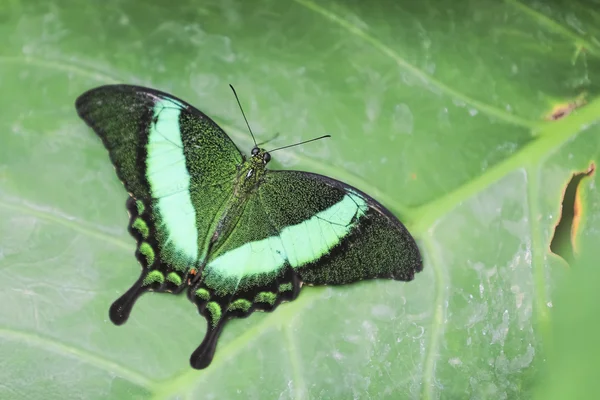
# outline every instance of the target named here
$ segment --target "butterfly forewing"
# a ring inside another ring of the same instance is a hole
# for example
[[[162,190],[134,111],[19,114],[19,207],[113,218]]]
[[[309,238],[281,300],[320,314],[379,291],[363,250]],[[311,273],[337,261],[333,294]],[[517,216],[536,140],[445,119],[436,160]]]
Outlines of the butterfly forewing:
[[[267,214],[278,230],[291,267],[297,272],[301,280],[307,284],[330,285],[350,283],[365,279],[384,278],[408,281],[413,279],[415,273],[422,270],[421,255],[413,239],[401,222],[379,203],[361,191],[339,181],[321,175],[298,171],[268,171],[259,191]],[[292,200],[295,212],[291,212]]]

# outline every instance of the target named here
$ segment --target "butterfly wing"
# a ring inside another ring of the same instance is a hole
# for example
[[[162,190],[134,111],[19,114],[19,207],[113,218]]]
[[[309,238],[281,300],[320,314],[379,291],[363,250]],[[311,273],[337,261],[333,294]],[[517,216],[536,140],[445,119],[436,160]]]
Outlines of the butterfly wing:
[[[342,182],[321,175],[298,171],[268,171],[259,191],[265,210],[273,224],[279,231],[289,264],[304,283],[312,285],[340,285],[367,279],[382,278],[409,281],[413,279],[415,273],[422,270],[422,257],[414,240],[402,223],[382,205],[366,194]]]
[[[422,270],[421,256],[413,238],[399,220],[371,197],[341,182],[319,175],[295,171],[267,171],[257,191],[249,198],[239,221],[225,244],[211,255],[199,283],[189,289],[188,295],[207,319],[208,327],[204,340],[192,356],[191,363],[195,368],[204,368],[211,363],[220,331],[230,317],[244,317],[257,310],[271,311],[283,301],[292,301],[299,294],[301,282],[309,284],[344,284],[372,278],[386,278],[409,281],[413,279],[415,273]]]
[[[243,162],[243,157],[231,139],[207,116],[187,103],[165,93],[148,88],[126,85],[109,85],[90,90],[76,99],[76,108],[79,115],[100,137],[108,151],[117,173],[131,197],[127,202],[130,218],[129,230],[137,241],[136,255],[143,268],[139,280],[111,306],[110,317],[115,324],[124,324],[138,296],[149,290],[179,293],[186,285],[188,276],[204,263],[216,219],[231,196],[238,166]]]

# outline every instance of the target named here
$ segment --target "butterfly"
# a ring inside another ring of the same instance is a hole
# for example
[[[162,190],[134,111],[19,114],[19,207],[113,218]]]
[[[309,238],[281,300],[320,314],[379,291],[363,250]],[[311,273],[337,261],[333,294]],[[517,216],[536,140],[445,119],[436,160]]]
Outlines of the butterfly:
[[[128,230],[137,242],[136,256],[142,267],[141,277],[110,307],[109,317],[116,326],[125,323],[138,297],[148,291],[178,294],[185,290],[189,299],[207,321],[207,329],[201,344],[190,356],[191,367],[198,369],[207,368],[214,356],[219,336],[227,321],[236,317],[246,317],[255,311],[273,311],[280,303],[295,300],[303,285],[343,285],[367,279],[382,278],[409,281],[423,268],[421,255],[413,238],[402,223],[380,203],[354,187],[334,179],[309,172],[266,169],[272,155],[264,149],[255,145],[248,157],[243,155],[226,133],[206,115],[186,102],[161,91],[143,87],[119,84],[97,87],[82,94],[76,101],[76,112],[100,137],[129,195],[126,205],[130,218]]]

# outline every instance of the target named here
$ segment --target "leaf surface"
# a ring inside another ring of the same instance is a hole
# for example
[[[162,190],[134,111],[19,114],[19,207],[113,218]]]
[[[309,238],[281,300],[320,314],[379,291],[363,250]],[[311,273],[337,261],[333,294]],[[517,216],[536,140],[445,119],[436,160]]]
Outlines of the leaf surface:
[[[0,272],[0,398],[125,398],[282,399],[325,398],[529,398],[552,341],[553,293],[568,272],[567,264],[548,250],[564,191],[572,173],[586,170],[599,159],[600,12],[585,2],[458,1],[440,7],[438,2],[280,1],[160,1],[32,2],[9,0],[0,4],[0,33],[5,40],[0,52]],[[263,141],[281,133],[271,144],[274,148],[328,133],[334,138],[275,153],[274,167],[313,171],[343,180],[378,198],[407,224],[424,253],[425,268],[412,283],[369,281],[341,288],[304,288],[299,299],[269,314],[258,314],[228,324],[211,367],[203,372],[190,369],[187,359],[201,339],[206,325],[186,298],[167,295],[146,295],[138,302],[127,325],[116,327],[108,320],[108,307],[139,275],[132,238],[127,234],[126,194],[99,139],[76,117],[73,100],[90,87],[119,82],[148,85],[181,97],[214,118],[246,153],[252,144],[228,84],[235,85],[255,133]],[[600,225],[595,177],[587,182],[581,235],[592,235]]]

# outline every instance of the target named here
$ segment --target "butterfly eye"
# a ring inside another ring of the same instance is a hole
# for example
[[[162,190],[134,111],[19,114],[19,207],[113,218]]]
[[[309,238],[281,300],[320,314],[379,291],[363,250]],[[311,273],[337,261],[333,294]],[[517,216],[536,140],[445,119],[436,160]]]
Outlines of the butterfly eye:
[[[268,163],[271,159],[271,157],[269,153],[265,153],[263,157],[263,160],[265,164]]]
[[[259,149],[256,147],[254,147],[251,151],[251,153],[253,156],[258,154],[259,153]]]

